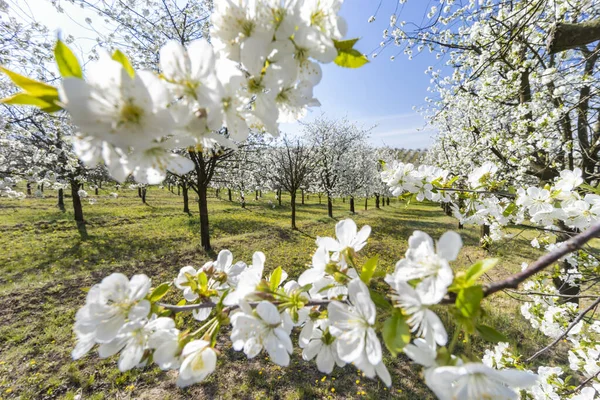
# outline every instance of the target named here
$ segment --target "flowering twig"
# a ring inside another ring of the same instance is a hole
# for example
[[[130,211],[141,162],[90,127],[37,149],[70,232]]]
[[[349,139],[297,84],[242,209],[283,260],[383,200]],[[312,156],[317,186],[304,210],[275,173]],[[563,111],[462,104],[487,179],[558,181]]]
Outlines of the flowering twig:
[[[524,270],[501,281],[487,285],[484,289],[484,295],[488,296],[501,290],[510,288],[515,289],[525,280],[541,271],[554,263],[564,256],[580,248],[591,239],[600,237],[600,223],[596,223],[587,230],[565,241],[561,246],[539,258]]]
[[[590,306],[581,312],[579,314],[569,325],[565,331],[557,338],[554,341],[525,360],[526,363],[531,361],[546,351],[554,346],[562,340],[579,321],[584,318],[585,315],[596,307],[600,304],[600,296]]]
[[[157,305],[169,310],[177,312],[182,312],[191,311],[199,309],[212,308],[218,304],[210,301],[197,304],[185,305],[180,306],[163,303],[157,303]],[[313,300],[305,304],[305,306],[318,306],[330,304],[331,300]],[[259,304],[259,302],[249,302],[248,304],[253,307]],[[231,309],[235,309],[240,307],[238,305],[234,305],[227,308]],[[275,305],[277,305],[281,302],[270,302]]]

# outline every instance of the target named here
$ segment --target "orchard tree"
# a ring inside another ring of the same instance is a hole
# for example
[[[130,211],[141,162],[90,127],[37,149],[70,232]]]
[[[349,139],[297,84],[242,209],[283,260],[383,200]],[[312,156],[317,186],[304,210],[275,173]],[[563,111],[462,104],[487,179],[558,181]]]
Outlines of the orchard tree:
[[[291,229],[297,229],[296,222],[296,198],[298,190],[307,184],[311,173],[314,167],[314,148],[309,144],[303,142],[299,139],[294,139],[284,136],[282,139],[275,143],[268,156],[269,173],[269,177],[274,187],[287,191],[290,195],[291,213]]]
[[[353,147],[366,140],[369,129],[362,128],[344,118],[345,119],[330,119],[321,114],[321,116],[303,126],[303,133],[311,145],[315,150],[314,154],[317,179],[318,191],[325,193],[327,200],[328,214],[330,218],[333,218],[333,204],[332,199],[337,193],[339,184],[344,173],[343,166],[344,162],[344,158]]]

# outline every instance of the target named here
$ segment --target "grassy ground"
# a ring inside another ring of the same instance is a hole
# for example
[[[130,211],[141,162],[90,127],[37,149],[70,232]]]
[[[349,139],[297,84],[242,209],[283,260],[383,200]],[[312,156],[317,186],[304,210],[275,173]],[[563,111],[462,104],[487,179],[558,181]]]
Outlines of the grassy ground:
[[[205,383],[182,390],[175,387],[175,373],[165,373],[153,367],[121,373],[116,368],[116,359],[100,360],[93,354],[75,362],[69,358],[74,342],[71,329],[76,309],[84,304],[85,290],[111,272],[146,273],[156,284],[173,278],[183,265],[199,266],[215,256],[199,249],[199,222],[191,195],[192,216],[182,213],[182,198],[164,189],[152,188],[148,191],[148,204],[144,206],[134,190],[121,190],[117,199],[110,198],[102,189],[95,205],[83,203],[89,237],[83,241],[72,219],[70,199],[66,198],[67,213],[57,211],[55,192],[48,192],[46,199],[0,200],[0,364],[0,398],[44,399],[49,398],[71,399],[81,393],[85,399],[121,398],[154,399],[210,398],[270,398],[289,399],[312,398],[427,398],[431,395],[420,382],[418,369],[408,365],[405,357],[385,358],[395,383],[390,391],[378,382],[365,379],[352,366],[335,370],[331,376],[321,374],[296,351],[290,368],[281,368],[265,360],[264,354],[249,362],[243,353],[233,351],[227,340],[223,340],[217,370]],[[253,252],[259,250],[266,254],[268,271],[280,266],[296,278],[310,260],[316,236],[333,236],[335,221],[327,217],[326,207],[313,196],[298,208],[298,231],[289,230],[289,205],[277,206],[272,194],[257,201],[249,201],[246,208],[212,195],[209,206],[214,251],[229,248],[237,260],[250,261]],[[379,253],[382,267],[390,271],[405,252],[409,235],[418,228],[437,238],[446,230],[456,228],[456,221],[444,215],[438,206],[431,204],[412,204],[407,207],[394,201],[388,208],[363,210],[364,200],[357,200],[357,214],[351,217],[360,225],[369,224],[374,229],[369,244],[362,253],[363,259]],[[548,340],[530,330],[518,311],[518,304],[504,295],[498,295],[486,307],[490,324],[505,332],[526,355]],[[537,256],[528,243],[537,232],[515,230],[516,238],[492,248],[491,253],[503,259],[490,278],[503,276],[520,269],[521,263]],[[460,231],[466,245],[455,265],[460,269],[488,255],[478,247],[478,229],[468,228]],[[336,200],[333,212],[338,220],[350,216],[347,203]],[[476,348],[480,351],[488,345],[475,341]],[[445,321],[444,310],[439,311]]]

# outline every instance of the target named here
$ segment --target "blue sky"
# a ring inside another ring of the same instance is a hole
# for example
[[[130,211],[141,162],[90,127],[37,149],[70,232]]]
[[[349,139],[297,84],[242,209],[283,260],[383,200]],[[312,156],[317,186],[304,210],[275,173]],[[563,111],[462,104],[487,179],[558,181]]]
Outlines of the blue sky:
[[[400,148],[425,148],[430,145],[435,132],[411,107],[423,105],[431,75],[423,73],[429,65],[440,66],[440,61],[427,51],[417,55],[411,60],[399,52],[399,48],[390,45],[361,69],[347,69],[331,64],[323,65],[323,79],[315,89],[315,95],[321,103],[321,107],[312,109],[303,121],[308,121],[322,113],[334,118],[345,116],[367,127],[376,126],[372,131],[370,141],[375,145],[388,145]],[[369,55],[374,49],[377,53],[383,30],[389,26],[389,18],[398,4],[398,0],[383,0],[378,11],[379,0],[346,0],[341,11],[349,26],[348,38],[361,37],[355,48]],[[61,29],[63,35],[72,34],[85,49],[91,35],[84,22],[86,15],[97,21],[97,16],[65,3],[66,14],[58,14],[47,0],[27,0],[26,4],[37,20],[45,24],[52,30]],[[398,19],[420,23],[431,4],[431,0],[411,0],[401,9]],[[281,131],[294,134],[301,130],[301,124],[282,124]],[[376,21],[368,23],[370,15],[376,15]],[[392,55],[396,56],[394,61],[389,61]],[[23,5],[20,0],[16,0],[16,4]]]

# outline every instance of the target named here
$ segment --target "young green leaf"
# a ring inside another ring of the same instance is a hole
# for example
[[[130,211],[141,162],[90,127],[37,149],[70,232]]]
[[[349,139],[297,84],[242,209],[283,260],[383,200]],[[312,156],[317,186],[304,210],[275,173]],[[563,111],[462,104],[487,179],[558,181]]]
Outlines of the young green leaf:
[[[334,60],[335,64],[342,67],[349,68],[359,68],[369,62],[365,55],[354,49],[348,50],[339,50],[337,56]]]
[[[382,294],[378,292],[373,290],[369,290],[371,299],[375,305],[379,308],[386,310],[393,310],[393,307]]]
[[[360,278],[366,284],[368,284],[373,276],[375,270],[377,266],[378,260],[379,255],[375,255],[375,256],[371,258],[363,265]]]
[[[473,285],[482,275],[494,267],[500,260],[496,258],[487,259],[481,260],[472,265],[466,272],[465,278],[469,286]]]
[[[353,49],[354,46],[359,39],[360,38],[353,38],[355,39],[341,40],[342,41],[333,40],[335,48],[339,51],[347,51]]]
[[[410,341],[411,336],[410,333],[410,328],[405,319],[399,312],[395,312],[392,316],[385,321],[383,326],[382,335],[387,348],[395,357]]]
[[[156,302],[163,298],[166,294],[170,288],[170,284],[168,283],[162,283],[162,284],[156,287],[151,293],[148,299],[152,302]]]
[[[112,56],[112,59],[120,63],[124,68],[131,78],[134,78],[135,74],[135,72],[129,60],[126,55],[119,50],[115,50],[115,51]]]
[[[58,111],[62,109],[61,107],[51,102],[46,101],[45,98],[35,97],[23,92],[15,94],[11,96],[0,100],[1,103],[13,105],[25,105],[34,106],[40,108],[42,111],[50,113]]]
[[[486,340],[494,343],[503,342],[508,342],[508,340],[503,334],[499,332],[495,329],[491,327],[486,325],[481,324],[476,326],[476,330],[482,338]]]
[[[271,275],[270,280],[270,287],[271,291],[276,291],[281,281],[282,273],[283,271],[281,267],[277,267],[273,272]]]
[[[29,95],[36,97],[41,97],[45,96],[56,97],[58,100],[58,92],[56,88],[43,82],[37,81],[21,75],[15,72],[9,70],[3,67],[0,67],[0,70],[8,76],[14,84],[22,89]]]
[[[82,71],[79,63],[76,57],[70,49],[60,40],[58,40],[55,46],[54,50],[54,54],[57,65],[61,76],[65,78],[69,77],[73,77],[82,79],[83,77]]]
[[[480,303],[483,298],[483,290],[481,286],[471,286],[460,291],[458,295],[455,303],[457,308],[460,312],[462,316],[469,318],[473,318],[477,316],[480,309]]]

